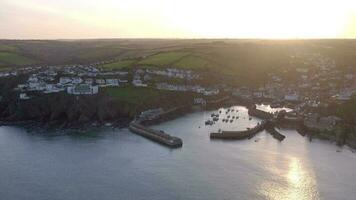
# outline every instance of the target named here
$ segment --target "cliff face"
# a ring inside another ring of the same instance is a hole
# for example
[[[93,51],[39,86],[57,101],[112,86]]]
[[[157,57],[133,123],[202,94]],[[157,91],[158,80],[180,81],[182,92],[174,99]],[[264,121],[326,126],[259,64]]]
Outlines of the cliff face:
[[[0,119],[4,121],[16,122],[17,121],[26,121],[30,120],[38,122],[49,123],[56,123],[70,125],[77,125],[97,121],[95,122],[115,121],[124,118],[132,118],[133,116],[131,108],[123,102],[118,101],[114,101],[107,97],[102,95],[88,96],[72,96],[61,93],[62,94],[56,94],[46,95],[27,100],[18,100],[14,99],[1,102],[0,107]]]
[[[142,111],[149,109],[163,107],[161,108],[168,109],[184,105],[190,105],[193,101],[193,95],[182,93],[162,92],[149,96],[144,91],[138,96],[131,101],[121,97],[113,97],[104,91],[96,95],[70,95],[63,92],[59,93],[47,94],[32,92],[30,94],[31,98],[27,100],[22,100],[18,99],[19,93],[13,90],[0,90],[0,91],[4,98],[0,102],[0,121],[7,123],[11,122],[15,123],[25,121],[31,121],[38,122],[42,124],[65,127],[74,127],[86,125],[95,122],[99,125],[103,123],[110,122],[119,125],[126,125],[138,114]]]

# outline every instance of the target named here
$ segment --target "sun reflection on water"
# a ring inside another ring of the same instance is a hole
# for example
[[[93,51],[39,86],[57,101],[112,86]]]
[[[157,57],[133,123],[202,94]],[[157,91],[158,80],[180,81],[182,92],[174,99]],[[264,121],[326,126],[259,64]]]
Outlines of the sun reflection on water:
[[[270,178],[273,180],[265,181],[262,185],[261,189],[263,194],[267,199],[276,200],[312,200],[319,199],[319,196],[315,176],[311,168],[305,165],[302,161],[295,157],[291,157],[288,161],[286,168],[276,173],[277,177]]]

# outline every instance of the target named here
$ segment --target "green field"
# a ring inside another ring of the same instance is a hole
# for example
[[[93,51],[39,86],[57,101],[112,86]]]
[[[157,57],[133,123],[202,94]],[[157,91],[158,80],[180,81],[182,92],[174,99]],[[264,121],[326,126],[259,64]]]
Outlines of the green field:
[[[106,64],[102,66],[103,69],[112,70],[119,70],[124,68],[128,68],[132,66],[136,61],[137,60],[123,60],[121,61],[120,61],[112,63]]]
[[[0,44],[0,51],[7,51],[7,52],[11,51],[15,51],[18,49],[14,46],[7,45],[3,44]]]
[[[10,67],[2,66],[0,64],[0,72],[12,70],[11,69]]]
[[[173,64],[173,66],[177,68],[184,69],[200,70],[205,68],[209,63],[210,62],[200,57],[196,56],[188,55],[190,56],[186,56],[181,59]]]
[[[109,88],[105,88],[105,92],[110,96],[118,99],[122,101],[133,103],[139,103],[143,101],[144,99],[147,100],[145,101],[154,99],[162,93],[163,92],[152,88],[132,87],[125,87],[121,88],[113,87],[107,87]]]
[[[12,53],[4,52],[0,52],[0,62],[9,64],[18,65],[31,64],[35,63],[35,61],[29,58],[19,55]]]
[[[188,52],[166,52],[162,53],[159,53],[148,57],[143,60],[142,60],[137,64],[146,65],[161,66],[166,65],[170,65],[177,61],[183,57],[189,54]]]

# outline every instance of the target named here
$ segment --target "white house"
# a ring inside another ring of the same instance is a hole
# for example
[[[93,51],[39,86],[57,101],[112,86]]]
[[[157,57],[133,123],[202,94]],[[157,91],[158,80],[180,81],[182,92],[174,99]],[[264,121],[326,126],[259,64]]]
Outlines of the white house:
[[[353,74],[346,74],[345,77],[346,79],[351,80],[355,77],[354,76]]]
[[[341,101],[347,101],[351,99],[352,94],[350,93],[343,92],[334,96],[336,99],[336,100]]]
[[[29,76],[28,82],[38,82],[38,78],[35,76],[31,76],[30,78]]]
[[[26,93],[20,93],[19,98],[23,100],[25,100],[30,99],[29,95],[28,97]]]
[[[69,77],[60,77],[59,82],[61,84],[67,84],[72,82],[72,79]]]
[[[142,83],[142,81],[138,79],[136,79],[132,81],[132,84],[137,87],[147,87],[147,84]]]
[[[287,101],[298,101],[299,100],[299,96],[296,94],[288,94],[284,96],[284,99]]]
[[[103,79],[96,79],[96,84],[103,85],[105,85],[105,80]]]
[[[81,95],[90,95],[97,94],[99,90],[98,87],[99,86],[91,86],[87,84],[82,84],[73,86],[67,88],[67,92],[68,94]]]
[[[297,68],[296,71],[300,73],[308,73],[309,69],[307,68]]]
[[[18,86],[14,89],[17,90],[23,90],[28,86],[25,84],[18,84]]]
[[[44,92],[45,93],[54,93],[58,92],[63,91],[63,89],[59,87],[56,86],[58,85],[52,84],[46,84],[46,86]]]
[[[194,104],[198,104],[205,105],[206,104],[206,100],[202,98],[194,98]]]
[[[119,80],[117,79],[106,79],[106,85],[109,86],[119,86]]]
[[[82,78],[78,77],[73,77],[72,79],[72,83],[75,84],[79,84],[83,82]]]
[[[217,89],[205,89],[204,93],[202,93],[206,96],[216,95],[219,94],[219,90]]]
[[[94,82],[92,78],[87,78],[86,80],[85,78],[85,83],[90,85],[94,83],[92,82]]]
[[[140,116],[138,117],[142,118],[149,119],[154,119],[158,117],[158,116],[164,112],[165,111],[161,108],[156,108],[158,109],[152,109],[141,112]]]

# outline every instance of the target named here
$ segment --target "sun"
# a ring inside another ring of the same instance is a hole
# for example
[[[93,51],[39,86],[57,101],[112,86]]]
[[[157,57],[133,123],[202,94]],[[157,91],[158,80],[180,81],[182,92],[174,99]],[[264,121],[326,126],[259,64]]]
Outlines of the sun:
[[[295,1],[289,0],[280,0],[260,1],[256,0],[248,1],[238,1],[219,0],[221,1],[207,2],[194,1],[188,4],[177,4],[176,7],[177,12],[171,13],[166,16],[171,19],[172,26],[181,28],[193,35],[199,37],[259,38],[335,38],[345,34],[345,29],[350,28],[351,24],[347,24],[352,10],[340,1],[304,0]]]
[[[243,38],[261,38],[282,39],[291,38],[295,39],[312,38],[356,38],[356,0],[350,0],[228,0],[181,0],[177,1],[171,0],[94,0],[90,1],[84,0],[71,1],[67,0],[57,1],[35,0],[4,0],[0,2],[0,8],[8,13],[0,16],[3,22],[2,27],[6,27],[0,33],[0,37],[7,38],[109,38]]]

